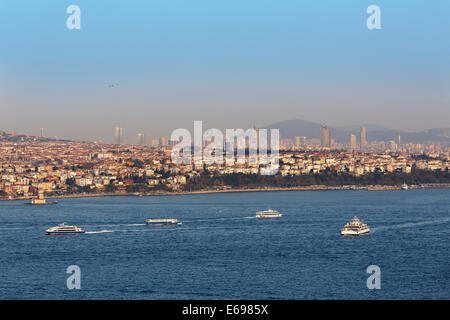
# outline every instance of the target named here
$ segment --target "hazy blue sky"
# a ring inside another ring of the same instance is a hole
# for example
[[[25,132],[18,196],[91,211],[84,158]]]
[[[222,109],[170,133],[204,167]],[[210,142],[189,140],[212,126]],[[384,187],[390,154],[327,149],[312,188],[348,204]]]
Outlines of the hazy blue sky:
[[[66,138],[113,141],[113,126],[123,126],[125,140],[135,141],[137,132],[144,132],[147,138],[169,134],[176,127],[192,128],[192,120],[203,120],[206,127],[228,128],[262,126],[286,119],[302,119],[340,126],[373,123],[393,128],[413,130],[450,126],[450,0],[329,1],[253,0],[94,0],[48,1],[0,0],[0,129],[39,135],[41,126],[45,128],[46,135]],[[71,3],[81,7],[81,30],[67,30],[66,25],[66,9]],[[381,30],[368,30],[366,26],[366,7],[376,3],[381,9]],[[107,85],[120,84],[112,89]]]

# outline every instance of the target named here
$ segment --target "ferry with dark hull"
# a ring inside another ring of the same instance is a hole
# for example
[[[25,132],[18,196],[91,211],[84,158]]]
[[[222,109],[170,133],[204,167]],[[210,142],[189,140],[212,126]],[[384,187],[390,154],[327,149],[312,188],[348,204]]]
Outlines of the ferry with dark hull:
[[[82,234],[86,232],[79,227],[80,226],[71,225],[67,225],[66,226],[64,222],[57,227],[53,227],[46,230],[46,234],[49,235],[71,235]]]

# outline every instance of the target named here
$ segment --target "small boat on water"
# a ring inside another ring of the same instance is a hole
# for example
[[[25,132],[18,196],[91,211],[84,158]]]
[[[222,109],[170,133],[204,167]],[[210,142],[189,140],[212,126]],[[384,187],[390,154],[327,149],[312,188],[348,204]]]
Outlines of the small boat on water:
[[[401,188],[403,189],[401,190],[408,190],[409,187],[408,186],[406,183],[404,183]]]
[[[177,219],[147,219],[146,222],[147,225],[178,225],[183,224]]]
[[[256,218],[277,218],[282,217],[282,214],[275,210],[269,209],[268,210],[262,211],[257,212],[256,214]]]
[[[82,234],[86,232],[79,227],[80,226],[71,225],[67,225],[66,226],[64,222],[59,225],[60,226],[50,228],[46,230],[46,234],[49,235],[63,235]]]
[[[58,201],[56,200],[51,202],[47,202],[43,194],[41,193],[40,192],[37,198],[30,198],[30,201],[26,204],[35,205],[43,205],[54,204],[58,204]]]
[[[348,236],[355,236],[364,234],[370,232],[370,227],[366,224],[365,224],[361,221],[356,216],[348,223],[347,223],[341,231],[341,235]]]

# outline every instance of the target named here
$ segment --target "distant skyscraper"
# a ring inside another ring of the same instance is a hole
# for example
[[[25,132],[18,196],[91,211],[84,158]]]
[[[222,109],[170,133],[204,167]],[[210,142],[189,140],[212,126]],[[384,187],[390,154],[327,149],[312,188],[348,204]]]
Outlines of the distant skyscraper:
[[[259,150],[259,138],[260,140],[259,133],[259,128],[258,128],[254,126],[255,131],[256,135],[256,150]]]
[[[398,130],[396,133],[396,142],[399,147],[401,144],[401,138],[400,133]]]
[[[296,148],[300,148],[301,146],[301,138],[300,136],[296,136],[295,139],[295,146]]]
[[[306,146],[306,136],[301,136],[300,139],[301,146],[304,147]]]
[[[365,149],[367,146],[366,128],[364,125],[362,128],[361,126],[360,141],[360,147],[361,149]]]
[[[168,146],[169,142],[169,137],[167,136],[163,136],[165,137],[161,137],[159,141],[160,141],[160,146]]]
[[[329,128],[326,126],[321,126],[321,146],[330,148],[331,146],[331,139],[330,128]]]
[[[138,143],[139,145],[143,145],[144,144],[145,136],[143,133],[138,133],[137,136]]]
[[[152,147],[158,147],[159,145],[159,140],[157,139],[152,139],[152,142],[151,143]]]
[[[42,138],[45,137],[44,132],[44,128],[41,128],[41,136]]]
[[[351,134],[350,137],[350,148],[352,149],[356,149],[357,147],[357,141],[356,136],[355,134]]]
[[[123,128],[119,127],[115,127],[115,140],[117,144],[121,144],[122,142],[123,132]]]

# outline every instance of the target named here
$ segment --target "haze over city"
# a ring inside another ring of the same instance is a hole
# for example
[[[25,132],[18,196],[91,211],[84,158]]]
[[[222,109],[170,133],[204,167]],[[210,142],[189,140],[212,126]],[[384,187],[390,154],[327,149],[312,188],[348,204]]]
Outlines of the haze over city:
[[[264,127],[283,120],[302,119],[337,127],[376,124],[392,129],[417,131],[450,126],[450,67],[448,34],[450,23],[445,11],[450,5],[447,1],[436,1],[430,6],[421,1],[377,1],[383,9],[382,29],[372,32],[365,27],[366,9],[371,1],[342,1],[339,5],[309,2],[285,1],[281,7],[278,1],[230,1],[218,3],[204,0],[139,3],[129,6],[127,1],[76,1],[81,8],[82,30],[67,30],[65,25],[67,1],[56,4],[52,1],[31,2],[21,1],[4,1],[0,4],[1,36],[0,65],[0,130],[38,135],[44,127],[46,136],[80,140],[114,142],[114,127],[119,126],[124,129],[124,142],[136,142],[136,133],[144,133],[147,138],[169,135],[174,128],[191,128],[193,120],[202,120],[207,127],[236,128]]]

